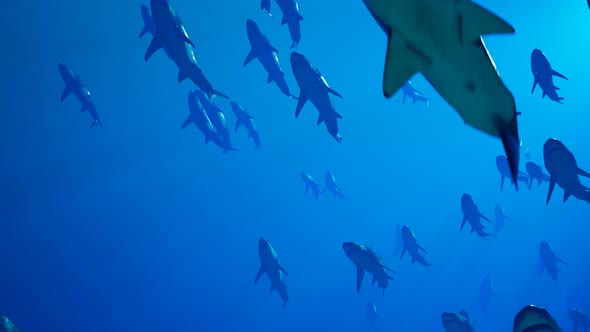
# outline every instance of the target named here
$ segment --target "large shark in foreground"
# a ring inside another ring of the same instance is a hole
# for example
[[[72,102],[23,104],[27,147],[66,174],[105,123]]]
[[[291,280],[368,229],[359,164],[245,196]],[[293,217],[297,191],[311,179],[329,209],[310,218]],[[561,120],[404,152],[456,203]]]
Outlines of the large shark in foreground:
[[[369,248],[354,242],[344,242],[342,246],[347,257],[353,262],[357,269],[356,292],[359,294],[365,272],[366,271],[373,275],[372,285],[373,284],[377,283],[379,288],[383,288],[382,297],[387,286],[388,286],[389,280],[394,280],[385,271],[395,272],[384,265],[376,254]]]
[[[274,81],[284,95],[297,99],[296,97],[292,95],[286,82],[284,73],[281,68],[279,60],[277,56],[278,51],[275,47],[271,45],[269,39],[264,35],[263,35],[258,26],[253,20],[248,19],[246,23],[247,29],[247,34],[251,47],[251,49],[242,66],[248,65],[252,60],[257,59],[268,73],[267,83]]]
[[[362,0],[388,37],[388,42],[383,81],[383,93],[388,99],[398,90],[415,74],[420,72],[449,104],[456,110],[467,124],[493,136],[501,137],[509,163],[512,177],[517,178],[520,155],[516,107],[514,97],[501,80],[495,66],[482,40],[481,35],[500,33],[514,33],[514,28],[497,16],[469,0]]]
[[[214,89],[212,85],[204,75],[198,65],[195,56],[193,48],[195,46],[189,37],[182,21],[176,12],[167,0],[151,0],[151,11],[153,20],[155,27],[155,33],[151,42],[145,54],[144,61],[148,61],[151,56],[159,49],[164,48],[179,68],[178,83],[188,78],[198,87],[206,93],[209,99],[215,96],[219,96],[228,99],[226,95]]]
[[[558,97],[557,91],[559,88],[554,85],[553,76],[559,77],[568,81],[567,77],[551,68],[551,66],[548,60],[542,51],[538,49],[534,49],[531,54],[531,70],[534,76],[534,80],[531,93],[533,93],[538,83],[543,92],[542,97],[543,99],[546,95],[552,100],[562,104],[563,97]]]
[[[526,306],[515,316],[513,326],[513,332],[564,332],[546,309],[532,305]]]
[[[59,64],[58,67],[60,74],[65,84],[65,87],[61,96],[60,101],[63,102],[72,92],[82,104],[81,111],[88,111],[93,120],[91,127],[98,126],[103,127],[102,123],[97,112],[91,96],[91,93],[79,77],[64,64]]]
[[[556,184],[560,186],[564,191],[564,196],[563,201],[566,202],[569,197],[572,196],[590,203],[590,189],[582,184],[579,177],[581,175],[590,178],[590,173],[583,170],[577,165],[576,159],[572,152],[558,139],[552,138],[547,140],[543,147],[545,167],[550,175],[550,183],[546,203],[548,204],[550,200]]]
[[[337,142],[342,143],[342,138],[338,132],[338,125],[337,120],[343,117],[336,112],[330,96],[332,94],[342,99],[340,94],[330,87],[324,77],[317,68],[310,63],[305,56],[296,52],[292,52],[290,59],[293,73],[300,89],[300,93],[298,102],[295,113],[295,117],[298,117],[305,103],[309,100],[315,106],[319,113],[317,124],[324,123],[328,132]]]
[[[289,299],[286,286],[283,280],[283,274],[288,276],[288,274],[284,268],[280,264],[277,253],[268,241],[261,237],[259,240],[258,250],[261,264],[255,278],[255,284],[257,283],[262,275],[266,273],[271,283],[270,292],[276,290],[283,300],[283,307],[284,309]]]

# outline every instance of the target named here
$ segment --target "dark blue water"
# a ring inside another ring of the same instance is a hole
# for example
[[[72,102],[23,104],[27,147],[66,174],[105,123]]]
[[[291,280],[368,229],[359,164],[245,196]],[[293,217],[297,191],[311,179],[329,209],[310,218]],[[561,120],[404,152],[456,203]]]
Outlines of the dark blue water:
[[[246,18],[255,20],[277,49],[292,93],[299,94],[289,63],[291,41],[275,2],[273,19],[260,10],[258,1],[177,0],[173,2],[196,46],[197,61],[215,87],[231,96],[256,118],[263,145],[256,152],[243,129],[231,137],[239,152],[222,155],[217,147],[205,144],[194,126],[179,130],[188,113],[186,97],[193,83],[176,84],[177,69],[161,50],[146,63],[142,59],[151,37],[136,38],[142,27],[138,1],[56,1],[12,2],[0,12],[2,46],[0,116],[0,261],[0,308],[24,331],[290,331],[313,330],[356,331],[369,329],[363,323],[366,302],[375,301],[386,330],[442,331],[441,312],[467,309],[479,331],[509,331],[516,311],[531,302],[547,308],[564,328],[571,329],[567,311],[572,304],[589,312],[589,279],[588,204],[572,198],[564,205],[559,187],[546,207],[547,183],[517,192],[507,186],[502,193],[494,158],[503,153],[501,142],[463,124],[460,118],[419,74],[412,83],[431,98],[430,105],[401,103],[401,93],[385,100],[381,87],[386,38],[361,1],[300,1],[302,39],[299,49],[345,99],[334,98],[344,143],[338,145],[317,122],[317,111],[309,104],[295,120],[296,101],[285,97],[273,84],[266,84],[267,76],[258,62],[241,67],[250,48],[246,35]],[[579,165],[589,171],[588,134],[588,8],[584,2],[479,1],[513,25],[517,34],[484,37],[503,80],[517,100],[521,138],[530,149],[531,160],[543,165],[542,146],[548,137],[559,137],[577,156]],[[381,290],[366,280],[359,295],[355,291],[355,269],[342,250],[343,241],[355,241],[372,247],[397,274],[381,300]],[[465,192],[470,193],[484,214],[493,219],[493,206],[499,202],[514,219],[496,239],[484,240],[459,228],[461,222],[460,197]],[[259,266],[257,242],[262,235],[272,243],[289,275],[286,280],[291,299],[284,311],[266,276],[255,286],[253,280]],[[105,128],[88,128],[91,120],[72,96],[62,104],[58,100],[64,86],[56,67],[66,62],[91,89]],[[542,99],[540,90],[531,95],[530,52],[539,47],[568,81],[555,79],[565,105]],[[434,266],[425,268],[393,254],[397,223],[410,225]],[[305,170],[321,181],[329,168],[352,199],[339,201],[326,194],[316,201],[305,195],[299,173]],[[537,274],[538,244],[546,239],[567,263],[557,281]],[[487,314],[479,310],[479,282],[490,273],[500,299]],[[217,99],[233,131],[234,119],[227,101]],[[575,287],[582,300],[567,298]]]

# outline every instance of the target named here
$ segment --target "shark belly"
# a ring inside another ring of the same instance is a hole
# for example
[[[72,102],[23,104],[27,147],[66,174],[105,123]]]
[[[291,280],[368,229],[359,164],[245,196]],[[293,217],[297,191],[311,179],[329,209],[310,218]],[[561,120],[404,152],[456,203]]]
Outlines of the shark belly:
[[[562,189],[576,191],[583,189],[578,174],[579,172],[577,164],[568,153],[564,153],[561,151],[556,151],[546,156],[546,167],[549,172],[556,182]]]
[[[471,42],[466,42],[461,48],[455,48],[423,71],[425,77],[437,91],[459,114],[464,121],[473,127],[494,136],[500,136],[496,122],[498,117],[505,123],[510,122],[516,115],[516,107],[514,98],[499,77],[493,63],[486,50]]]

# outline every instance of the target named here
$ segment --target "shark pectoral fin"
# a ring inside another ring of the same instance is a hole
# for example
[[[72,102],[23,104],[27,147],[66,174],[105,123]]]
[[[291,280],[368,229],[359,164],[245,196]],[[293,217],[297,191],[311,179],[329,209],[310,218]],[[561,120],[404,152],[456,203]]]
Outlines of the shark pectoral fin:
[[[299,96],[298,102],[296,107],[295,116],[297,119],[302,109],[305,103],[307,102],[308,98],[302,91]]]
[[[430,65],[432,62],[416,50],[410,47],[399,35],[395,35],[395,31],[390,29],[388,37],[388,43],[383,80],[383,92],[385,97],[389,98],[397,91],[415,74]]]
[[[254,280],[255,285],[259,280],[260,278],[264,273],[264,269],[262,265],[261,265],[255,277],[255,282]]]
[[[180,30],[178,31],[181,33],[181,37],[184,41],[190,45],[195,48],[196,47],[195,45],[185,33],[184,31]]]
[[[543,98],[547,95],[545,91],[543,91],[542,95],[542,99]]]
[[[403,259],[404,256],[406,252],[406,250],[405,246],[402,250],[400,257],[400,260]]]
[[[501,185],[500,190],[502,193],[503,189],[505,178],[502,174],[501,176]]]
[[[296,19],[300,21],[304,20],[303,16],[301,14],[297,13],[296,15]]]
[[[144,58],[145,61],[148,61],[151,56],[159,49],[163,47],[163,41],[161,35],[156,33],[153,38],[147,50],[146,51]]]
[[[571,195],[571,193],[566,190],[564,190],[564,194],[563,201],[564,203],[568,200]]]
[[[342,99],[343,99],[342,95],[341,95],[336,91],[333,89],[329,87],[327,89],[329,93],[330,93]]]
[[[64,89],[60,98],[60,102],[63,102],[71,93],[72,92],[70,88],[66,85],[66,87]]]
[[[149,32],[149,29],[147,25],[144,25],[144,26],[139,35],[139,38],[142,38],[145,34]]]
[[[460,40],[463,42],[473,42],[479,40],[481,35],[505,33],[514,33],[515,31],[513,27],[501,18],[475,3],[469,0],[462,1],[458,1],[457,10],[458,8],[460,14],[459,18]]]
[[[235,126],[234,130],[236,133],[239,128],[241,124],[241,121],[237,120]]]
[[[460,231],[462,230],[467,220],[467,216],[465,214],[464,216],[461,224]]]
[[[342,119],[342,117],[339,113],[335,112],[335,117],[339,119]]]
[[[257,57],[257,55],[253,48],[252,48],[248,54],[245,60],[244,61],[243,66],[245,66],[247,65],[253,60]]]
[[[324,117],[323,119],[322,113],[320,113],[317,121],[317,125],[320,125],[323,121],[324,123]]]
[[[590,178],[590,173],[589,173],[585,171],[580,168],[578,168],[578,174],[582,176]]]
[[[193,122],[191,116],[189,115],[181,127],[181,129],[185,129],[189,124]]]
[[[273,76],[269,74],[268,78],[267,79],[267,84],[273,81],[274,80]]]
[[[372,287],[377,281],[376,275],[375,277],[374,275],[371,283]]]
[[[357,273],[356,290],[359,294],[362,283],[362,282],[364,275],[365,272],[363,268],[357,267]]]
[[[407,95],[404,93],[403,97],[402,104],[405,104],[406,99]]]
[[[278,266],[279,270],[283,272],[286,276],[289,276],[288,272],[279,264]]]
[[[556,260],[561,263],[565,265],[568,265],[567,262],[566,262],[560,258],[558,257],[556,257]]]
[[[533,93],[538,83],[537,77],[535,76],[534,75],[534,80],[531,92],[531,94]]]
[[[281,26],[287,23],[287,16],[285,15],[283,15],[281,22]]]
[[[483,219],[491,223],[492,221],[481,213],[479,213],[479,216]]]
[[[566,80],[568,80],[568,78],[562,74],[552,69],[551,75],[552,74],[554,76],[556,76],[562,78]]]
[[[188,71],[184,70],[182,66],[180,69],[179,67],[179,72],[177,81],[180,83],[184,81],[189,75]]]
[[[384,269],[393,273],[397,273],[395,271],[382,264],[381,265]],[[394,279],[392,278],[390,277],[390,279]]]
[[[552,176],[551,175],[550,182],[547,196],[546,203],[547,204],[548,204],[550,200],[551,196],[556,184],[556,181],[554,177]]]
[[[419,245],[418,244],[418,249],[422,251],[427,254],[429,253],[424,249],[424,248]]]

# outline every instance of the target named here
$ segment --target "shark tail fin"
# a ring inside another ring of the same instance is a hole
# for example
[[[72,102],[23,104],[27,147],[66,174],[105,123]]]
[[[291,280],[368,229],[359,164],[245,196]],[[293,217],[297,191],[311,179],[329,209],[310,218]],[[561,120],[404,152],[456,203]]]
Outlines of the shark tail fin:
[[[96,126],[101,126],[99,127],[103,128],[103,126],[100,120],[94,120],[90,126],[90,128],[92,128]]]
[[[516,113],[509,123],[502,123],[503,121],[498,118],[495,118],[496,126],[503,144],[508,162],[512,178],[516,190],[518,190],[518,171],[520,156],[520,148],[518,135],[517,118]]]

